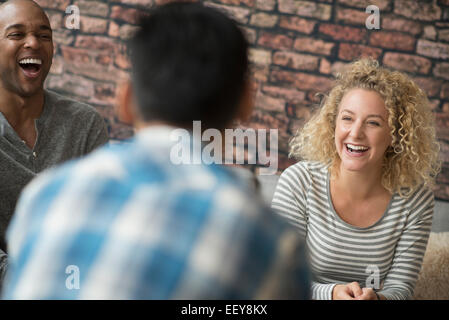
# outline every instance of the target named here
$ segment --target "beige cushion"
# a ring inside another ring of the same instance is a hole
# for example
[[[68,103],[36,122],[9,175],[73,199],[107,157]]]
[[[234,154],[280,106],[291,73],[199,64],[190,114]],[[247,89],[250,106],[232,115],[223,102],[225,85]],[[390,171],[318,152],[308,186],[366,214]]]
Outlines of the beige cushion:
[[[423,263],[415,289],[414,295],[414,299],[421,300],[426,300],[430,299],[435,300],[449,300],[449,232],[443,232],[439,233],[431,232],[428,243]]]

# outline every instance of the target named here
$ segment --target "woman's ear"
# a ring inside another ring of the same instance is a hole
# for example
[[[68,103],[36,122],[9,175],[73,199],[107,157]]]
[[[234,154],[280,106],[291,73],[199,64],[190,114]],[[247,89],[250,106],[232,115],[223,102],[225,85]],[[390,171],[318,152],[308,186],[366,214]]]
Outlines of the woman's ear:
[[[135,106],[134,102],[132,86],[129,80],[119,85],[117,95],[117,112],[119,120],[124,123],[129,125],[133,125],[137,119],[135,115]]]

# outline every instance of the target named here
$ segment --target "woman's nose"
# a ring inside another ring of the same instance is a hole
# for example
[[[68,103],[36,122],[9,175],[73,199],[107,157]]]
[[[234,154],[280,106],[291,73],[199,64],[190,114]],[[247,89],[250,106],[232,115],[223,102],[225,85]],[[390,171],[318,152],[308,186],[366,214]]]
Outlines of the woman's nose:
[[[359,137],[363,137],[364,133],[364,130],[363,123],[359,122],[354,122],[350,129],[350,135],[357,138]]]

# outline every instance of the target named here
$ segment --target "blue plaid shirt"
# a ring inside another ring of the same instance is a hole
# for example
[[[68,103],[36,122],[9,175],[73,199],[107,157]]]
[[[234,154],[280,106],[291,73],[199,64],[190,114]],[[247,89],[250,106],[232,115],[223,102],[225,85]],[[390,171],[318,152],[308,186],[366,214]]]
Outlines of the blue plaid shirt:
[[[219,165],[175,165],[170,160],[170,152],[174,143],[169,137],[173,128],[160,126],[144,129],[127,143],[102,148],[83,159],[69,162],[61,167],[44,172],[27,186],[21,197],[7,234],[9,257],[9,265],[2,298],[11,299],[260,299],[308,299],[308,270],[305,264],[303,245],[294,230],[258,201],[248,186],[227,168]]]

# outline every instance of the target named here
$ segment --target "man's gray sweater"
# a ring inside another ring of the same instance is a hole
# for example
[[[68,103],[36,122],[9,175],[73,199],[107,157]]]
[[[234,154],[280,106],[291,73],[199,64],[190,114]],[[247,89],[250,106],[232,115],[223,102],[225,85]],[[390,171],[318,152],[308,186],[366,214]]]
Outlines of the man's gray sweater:
[[[6,252],[5,233],[21,191],[27,183],[41,171],[50,167],[68,160],[82,156],[108,141],[108,133],[103,119],[93,107],[61,96],[51,91],[45,91],[45,100],[42,114],[35,122],[37,133],[37,138],[34,148],[30,149],[14,130],[0,111],[0,175],[2,183],[0,185],[0,249]]]

